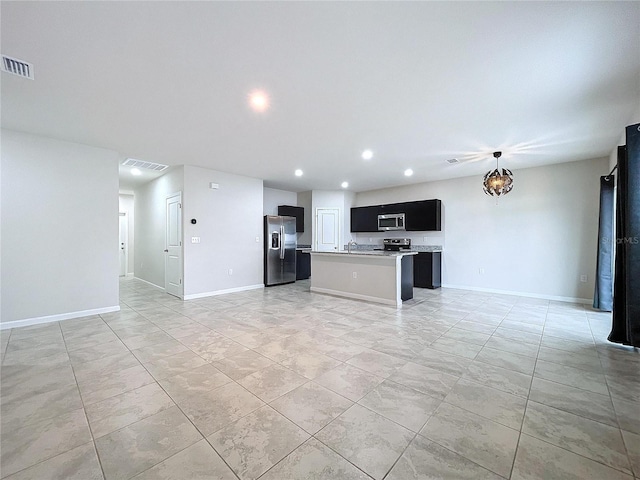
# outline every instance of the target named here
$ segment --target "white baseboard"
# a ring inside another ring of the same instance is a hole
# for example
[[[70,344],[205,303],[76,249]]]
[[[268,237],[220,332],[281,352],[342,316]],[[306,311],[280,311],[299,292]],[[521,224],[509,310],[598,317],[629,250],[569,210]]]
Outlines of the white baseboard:
[[[556,296],[537,294],[526,292],[522,292],[503,290],[478,287],[465,286],[445,284],[440,285],[445,288],[474,291],[499,294],[541,299],[573,303],[588,304],[593,303],[593,299],[588,299],[573,297]]]
[[[128,273],[124,276],[129,277],[134,277],[134,273],[132,272]]]
[[[120,311],[120,306],[111,306],[102,308],[79,311],[71,312],[60,314],[45,316],[13,321],[5,322],[0,323],[0,330],[15,328],[66,320],[112,312]]]
[[[315,293],[319,293],[342,297],[373,302],[378,303],[395,306],[398,306],[394,300],[387,299],[360,294],[355,293],[351,293],[329,289],[316,287],[310,287],[310,291]]]
[[[133,275],[135,279],[147,284],[160,290],[165,291],[165,288],[148,281],[143,279],[139,277],[136,277],[134,273]]]
[[[183,300],[189,300],[214,296],[245,291],[257,289],[264,288],[264,284],[255,284],[257,285],[252,285],[214,291],[187,295],[184,295]]]

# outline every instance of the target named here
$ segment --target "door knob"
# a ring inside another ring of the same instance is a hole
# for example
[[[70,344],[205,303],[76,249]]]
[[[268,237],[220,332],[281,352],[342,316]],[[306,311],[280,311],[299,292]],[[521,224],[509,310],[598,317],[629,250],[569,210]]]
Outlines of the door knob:
[[[167,253],[168,253],[168,249],[165,249],[164,252]]]

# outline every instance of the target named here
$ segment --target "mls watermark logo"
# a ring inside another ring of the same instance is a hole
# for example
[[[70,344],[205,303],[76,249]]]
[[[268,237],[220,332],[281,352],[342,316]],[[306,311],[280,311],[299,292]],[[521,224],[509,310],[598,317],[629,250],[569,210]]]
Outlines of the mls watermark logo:
[[[626,237],[616,238],[615,240],[616,244],[620,245],[622,244],[635,245],[640,243],[640,237],[634,236],[636,237]],[[611,240],[607,238],[603,238],[601,242],[605,244],[610,243]]]

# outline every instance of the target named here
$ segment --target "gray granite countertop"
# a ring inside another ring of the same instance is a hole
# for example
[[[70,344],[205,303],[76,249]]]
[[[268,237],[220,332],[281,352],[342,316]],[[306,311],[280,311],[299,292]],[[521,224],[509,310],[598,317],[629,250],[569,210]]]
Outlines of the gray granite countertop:
[[[402,250],[408,252],[442,252],[442,246],[438,245],[414,245],[408,250]],[[359,244],[351,247],[352,252],[355,251],[381,251],[383,247],[381,245],[371,244]],[[347,250],[347,244],[343,247]]]
[[[415,245],[417,246],[412,246],[411,251],[422,252],[442,252],[442,246],[436,245]]]
[[[420,252],[406,250],[398,251],[367,250],[356,250],[352,249],[350,253],[346,250],[342,251],[326,251],[328,252],[311,251],[312,254],[342,255],[372,256],[391,257],[398,257],[412,255],[416,255]]]

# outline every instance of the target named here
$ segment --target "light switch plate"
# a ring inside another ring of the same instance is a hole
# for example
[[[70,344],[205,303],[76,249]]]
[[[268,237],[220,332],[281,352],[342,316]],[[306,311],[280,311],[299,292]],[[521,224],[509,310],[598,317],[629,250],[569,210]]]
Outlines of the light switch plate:
[[[196,236],[197,237],[191,237],[191,243],[193,244],[197,244],[201,243],[200,241],[200,237]]]

